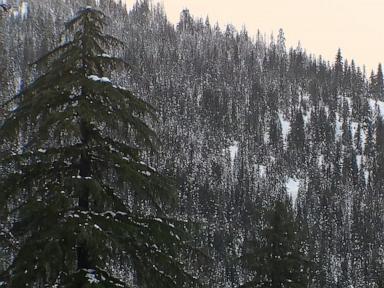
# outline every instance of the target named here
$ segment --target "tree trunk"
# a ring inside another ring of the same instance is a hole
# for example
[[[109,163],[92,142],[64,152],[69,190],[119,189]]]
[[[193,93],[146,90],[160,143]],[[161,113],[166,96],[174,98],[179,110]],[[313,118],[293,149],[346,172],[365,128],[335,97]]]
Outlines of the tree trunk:
[[[88,269],[92,268],[90,263],[88,249],[86,239],[78,243],[77,252],[77,263],[78,269]],[[81,177],[83,179],[91,176],[91,165],[88,154],[83,151],[80,160],[79,170],[79,174]],[[78,207],[83,211],[89,211],[89,188],[85,185],[83,185],[79,194],[78,203]],[[88,140],[87,138],[87,134],[83,120],[81,120],[80,124],[82,142],[84,146],[86,145]]]

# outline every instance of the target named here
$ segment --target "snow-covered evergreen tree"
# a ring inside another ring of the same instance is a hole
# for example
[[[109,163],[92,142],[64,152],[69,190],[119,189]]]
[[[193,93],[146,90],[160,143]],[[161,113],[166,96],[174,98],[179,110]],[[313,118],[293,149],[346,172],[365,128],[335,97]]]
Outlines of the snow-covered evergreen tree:
[[[0,129],[1,148],[0,209],[2,222],[2,250],[10,252],[12,261],[0,277],[3,287],[130,287],[135,284],[144,287],[193,287],[200,283],[185,270],[179,259],[182,252],[189,250],[183,222],[167,217],[166,210],[175,200],[175,192],[164,177],[142,159],[144,151],[153,151],[157,136],[144,120],[154,115],[154,109],[147,103],[134,96],[129,90],[114,84],[108,77],[114,69],[128,67],[124,61],[107,54],[107,50],[122,45],[121,41],[103,32],[107,19],[104,13],[89,6],[80,10],[65,26],[64,42],[46,54],[35,63],[44,73],[9,101],[16,106]]]

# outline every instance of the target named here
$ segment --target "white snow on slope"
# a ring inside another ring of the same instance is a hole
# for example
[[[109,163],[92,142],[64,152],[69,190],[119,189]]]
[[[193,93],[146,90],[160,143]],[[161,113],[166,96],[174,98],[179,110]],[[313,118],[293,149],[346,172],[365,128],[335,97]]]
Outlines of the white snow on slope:
[[[283,138],[285,140],[287,140],[287,136],[290,129],[290,122],[284,119],[284,116],[280,113],[278,114],[279,118],[279,119],[281,123]]]
[[[141,171],[142,174],[149,177],[150,175],[151,177],[151,173],[148,171]]]
[[[341,116],[337,113],[336,113],[335,130],[335,136],[336,138],[340,138],[342,135],[342,120]]]
[[[288,195],[291,197],[292,201],[293,204],[295,205],[299,189],[299,180],[292,178],[288,178],[287,182],[286,183],[286,187]]]
[[[259,171],[260,177],[266,177],[266,171],[267,173],[266,166],[264,165],[259,165]]]
[[[311,119],[311,111],[305,111],[307,112],[303,112],[303,120],[305,125],[308,125]]]
[[[28,16],[28,2],[23,1],[18,7],[17,9],[12,9],[13,11],[13,16],[16,17],[20,16],[23,20],[24,19]],[[5,1],[4,3],[6,3]]]
[[[378,107],[379,111],[379,112],[382,117],[384,117],[384,102],[382,101],[377,100],[377,101],[373,99],[368,99],[369,105],[372,112],[376,112]]]
[[[24,19],[27,15],[28,17],[28,3],[26,2],[22,2],[20,9],[21,15]]]
[[[102,77],[100,78],[99,76],[95,75],[92,75],[88,76],[88,80],[89,78],[90,80],[98,82],[111,83],[111,80],[110,79],[106,77]]]
[[[265,165],[259,164],[254,164],[254,170],[259,177],[264,178],[266,177],[267,173],[267,167]]]
[[[324,161],[324,156],[322,153],[320,156],[319,154],[318,161],[318,167],[321,167],[323,165]]]
[[[91,269],[86,270],[87,272],[88,273],[84,276],[88,279],[88,283],[95,284],[99,283],[100,282],[96,277],[94,273],[95,273],[95,271]]]
[[[239,143],[236,141],[234,141],[232,145],[229,148],[231,163],[233,166],[234,160],[235,158],[238,153],[238,147]]]
[[[362,155],[357,155],[356,158],[356,162],[359,169],[361,169],[362,159]]]

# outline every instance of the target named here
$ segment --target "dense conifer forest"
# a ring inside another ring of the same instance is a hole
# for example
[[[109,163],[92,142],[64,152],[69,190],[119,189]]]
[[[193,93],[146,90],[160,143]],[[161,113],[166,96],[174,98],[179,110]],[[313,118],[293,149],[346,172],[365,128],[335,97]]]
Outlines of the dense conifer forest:
[[[263,34],[249,35],[245,28],[239,32],[231,25],[222,28],[206,19],[195,18],[187,10],[181,11],[177,25],[170,24],[162,7],[146,0],[139,1],[129,11],[117,0],[7,0],[13,9],[0,8],[0,287],[176,287],[243,287],[384,288],[384,79],[381,65],[373,72],[368,72],[337,50],[333,60],[310,54],[304,47],[286,47],[283,29],[273,36]]]

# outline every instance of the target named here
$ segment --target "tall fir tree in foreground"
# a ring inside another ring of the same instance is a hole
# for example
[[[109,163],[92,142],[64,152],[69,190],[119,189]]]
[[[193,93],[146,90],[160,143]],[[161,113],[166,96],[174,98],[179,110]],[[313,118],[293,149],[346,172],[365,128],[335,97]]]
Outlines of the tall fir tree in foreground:
[[[164,212],[165,207],[173,201],[174,193],[163,177],[153,168],[141,161],[143,149],[152,149],[156,136],[143,119],[154,114],[153,107],[132,95],[130,91],[112,84],[106,74],[126,64],[119,59],[108,55],[105,50],[122,44],[119,40],[102,32],[107,19],[101,11],[88,7],[79,11],[73,19],[66,23],[67,42],[54,49],[35,63],[46,72],[13,99],[17,107],[1,127],[0,211],[2,233],[1,250],[8,251],[11,256],[10,264],[0,277],[0,283],[6,287],[133,287],[194,287],[199,284],[190,274],[186,273],[179,260],[180,252],[187,248],[187,236],[183,223],[167,218]]]
[[[240,287],[245,288],[251,287],[253,288],[262,287],[279,288],[283,287],[290,288],[303,288],[307,287],[308,277],[308,262],[301,251],[298,234],[298,229],[294,218],[294,214],[289,200],[277,200],[272,209],[266,213],[266,224],[259,238],[249,242],[246,253],[243,257],[247,269],[253,272],[253,278]]]

